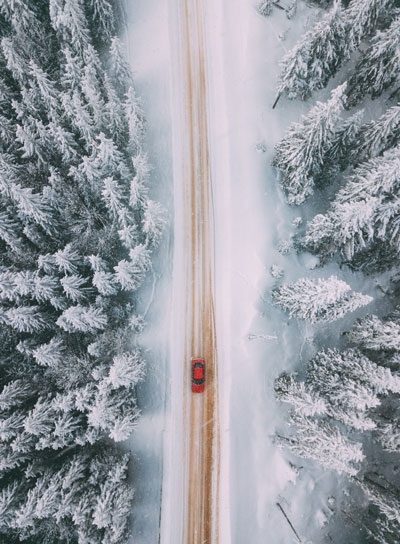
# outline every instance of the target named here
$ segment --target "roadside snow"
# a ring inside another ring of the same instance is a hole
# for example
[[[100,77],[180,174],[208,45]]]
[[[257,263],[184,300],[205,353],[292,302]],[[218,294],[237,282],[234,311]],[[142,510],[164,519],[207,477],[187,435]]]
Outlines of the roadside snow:
[[[161,202],[166,209],[169,223],[158,251],[153,262],[153,267],[142,288],[137,312],[145,317],[146,327],[139,339],[139,345],[144,350],[148,367],[146,380],[138,389],[138,400],[142,413],[137,427],[130,442],[130,449],[134,455],[133,482],[135,489],[131,526],[132,540],[135,544],[155,544],[159,542],[159,530],[162,488],[164,432],[166,426],[169,372],[168,365],[169,328],[165,326],[169,320],[173,249],[173,207],[171,123],[169,106],[170,82],[168,67],[170,63],[167,6],[155,0],[126,0],[126,41],[129,60],[138,94],[141,98],[147,122],[147,132],[144,147],[153,168],[149,179],[150,198]]]

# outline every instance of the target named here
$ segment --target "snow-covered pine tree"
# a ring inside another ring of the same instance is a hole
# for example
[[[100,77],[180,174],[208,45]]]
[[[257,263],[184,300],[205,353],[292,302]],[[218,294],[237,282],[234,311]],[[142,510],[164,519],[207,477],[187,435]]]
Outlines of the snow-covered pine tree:
[[[400,73],[400,17],[396,17],[388,29],[378,32],[356,66],[349,80],[347,89],[348,101],[348,106],[354,106],[367,95],[371,95],[373,99],[380,96],[383,91],[390,86],[397,80]]]
[[[378,508],[380,513],[384,516],[384,520],[380,519],[376,520],[375,526],[370,532],[370,536],[374,538],[375,542],[386,544],[395,544],[399,534],[400,528],[400,510],[397,497],[395,493],[389,489],[385,490],[369,482],[365,481],[361,484],[362,488],[369,500]],[[379,540],[377,539],[379,535]]]
[[[144,115],[140,101],[133,87],[130,87],[126,94],[126,99],[124,103],[125,115],[128,123],[129,139],[129,147],[134,156],[141,151],[141,144],[143,137],[145,125]]]
[[[160,203],[149,199],[146,204],[142,223],[143,231],[146,236],[146,243],[148,247],[156,247],[160,241],[167,222],[165,215],[165,210]],[[135,257],[132,257],[132,253],[136,248],[130,251],[131,259],[137,258],[134,252]]]
[[[398,181],[400,174],[400,146],[386,152],[380,157],[372,159],[362,164],[346,179],[346,183],[337,195],[326,214],[318,214],[307,226],[307,230],[302,242],[306,248],[316,253],[326,256],[338,251],[349,261],[353,259],[354,255],[369,247],[375,242],[391,245],[397,252],[399,232],[398,217],[398,199],[394,198],[399,189]]]
[[[364,384],[374,393],[381,395],[400,392],[400,377],[391,373],[390,369],[378,365],[370,360],[358,350],[349,349],[342,352],[335,349],[329,349],[319,352],[309,363],[307,369],[307,383],[320,392],[323,397],[331,395],[346,396],[339,388],[345,388],[348,383],[351,390],[358,384]],[[363,404],[364,400],[360,397],[360,403]],[[354,401],[357,402],[357,396],[354,396]]]
[[[54,255],[54,261],[58,268],[60,272],[68,274],[78,274],[78,266],[81,261],[81,257],[80,257],[78,252],[73,248],[71,244],[67,244],[63,249],[58,249]]]
[[[400,421],[396,420],[389,423],[381,423],[378,429],[377,434],[378,439],[383,448],[388,451],[393,452],[400,452]]]
[[[271,14],[272,10],[272,0],[259,0],[259,1],[256,7],[257,10],[260,15],[264,16],[268,16]]]
[[[33,395],[35,394],[35,388],[32,383],[28,383],[21,379],[17,379],[4,385],[1,391],[0,396],[0,411],[3,413],[23,404]]]
[[[121,95],[124,96],[128,91],[133,93],[133,89],[129,89],[132,85],[132,77],[130,69],[126,61],[125,55],[123,53],[123,46],[117,36],[112,37],[110,47],[110,61],[109,72]]]
[[[320,352],[308,362],[306,385],[313,390],[326,402],[328,415],[350,427],[363,431],[375,429],[376,423],[370,410],[380,405],[382,396],[400,391],[400,377],[392,374],[389,369],[378,366],[356,350],[348,350],[341,352],[337,350],[328,350]]]
[[[339,474],[344,473],[354,477],[360,469],[360,463],[364,460],[365,456],[362,450],[362,444],[357,442],[352,442],[334,425],[326,421],[304,416],[292,415],[291,422],[296,428],[296,435],[287,439],[283,438],[278,438],[278,442],[288,448],[295,454],[302,457],[314,460],[326,470],[336,470]]]
[[[125,198],[122,189],[119,185],[117,181],[111,177],[106,177],[103,181],[102,197],[110,213],[111,217],[115,219],[118,217],[118,213],[124,205]]]
[[[361,126],[356,139],[349,143],[348,150],[350,149],[349,160],[353,163],[360,163],[369,159],[380,155],[388,149],[397,145],[400,141],[400,104],[390,108],[381,116],[378,119]]]
[[[140,244],[130,250],[130,260],[122,260],[114,267],[115,273],[115,279],[121,286],[122,290],[132,290],[136,289],[143,279],[150,266],[150,250],[146,248],[146,246]]]
[[[345,84],[333,90],[330,99],[325,103],[318,102],[311,110],[307,116],[303,117],[302,123],[293,123],[284,137],[275,147],[275,152],[272,164],[281,170],[282,176],[280,183],[286,193],[289,204],[300,204],[313,193],[315,179],[320,173],[328,151],[335,140],[335,130],[343,104]]]
[[[124,544],[128,535],[127,521],[132,499],[132,491],[127,483],[128,467],[127,457],[105,447],[98,451],[91,450],[74,452],[61,466],[39,468],[32,465],[26,476],[22,473],[21,482],[12,481],[0,490],[0,503],[5,513],[0,534],[4,534],[5,529],[13,529],[13,534],[19,536],[24,540],[45,542],[52,544],[63,542],[74,542],[78,534],[80,543],[104,541],[105,535],[110,544]],[[24,484],[24,493],[20,491]]]
[[[129,204],[135,209],[143,209],[145,206],[147,198],[147,189],[146,185],[149,179],[150,170],[147,155],[140,151],[132,160],[135,172],[135,174],[131,181],[130,188],[130,197]]]
[[[91,43],[90,32],[88,26],[88,22],[85,14],[84,7],[81,0],[66,0],[62,3],[58,0],[49,0],[50,6],[50,15],[52,24],[55,30],[59,32],[65,43],[70,43],[78,53],[82,53]]]
[[[343,9],[340,2],[336,0],[331,9],[315,27],[305,34],[294,47],[283,59],[281,63],[282,70],[280,76],[278,86],[278,95],[285,94],[291,99],[296,98],[307,99],[314,90],[324,88],[331,77],[336,73],[338,69],[349,56],[350,51],[347,38],[348,30],[343,14]]]
[[[0,271],[0,339],[3,349],[0,378],[0,469],[3,476],[0,495],[11,502],[1,515],[0,540],[23,541],[55,543],[76,541],[121,544],[126,541],[126,526],[131,491],[109,471],[118,464],[118,455],[107,458],[105,440],[124,441],[132,431],[138,415],[134,386],[143,374],[143,362],[132,349],[133,336],[143,327],[143,320],[132,316],[135,304],[128,287],[117,281],[114,269],[122,261],[130,262],[136,290],[150,266],[150,249],[160,237],[160,207],[147,200],[148,164],[142,149],[144,116],[116,35],[120,7],[112,0],[44,0],[36,4],[25,0],[0,1],[1,33],[0,62],[4,69],[0,77],[0,252],[2,265]],[[113,511],[101,528],[93,522],[99,491],[106,482],[104,498],[111,497]],[[84,478],[71,461],[79,452]],[[96,254],[99,260],[93,265],[88,256]],[[115,187],[104,182],[108,178],[115,181]]]
[[[104,330],[107,324],[107,317],[101,308],[90,305],[88,306],[78,305],[71,306],[64,311],[57,320],[57,325],[67,332],[78,332],[76,331],[94,333],[100,330]]]
[[[316,180],[316,184],[323,186],[327,180],[337,175],[341,171],[345,170],[350,161],[349,155],[349,151],[358,146],[361,138],[363,110],[356,112],[345,120],[339,122],[332,140],[327,148],[326,154],[322,166],[321,171]]]
[[[109,0],[89,0],[89,4],[92,11],[92,15],[89,19],[90,25],[97,38],[105,42],[110,41],[113,36],[115,29],[115,17],[113,7]]]
[[[7,309],[5,312],[5,322],[18,332],[23,333],[33,333],[41,331],[49,325],[46,321],[45,316],[40,310],[39,306],[28,306],[22,305]]]
[[[356,49],[365,38],[374,34],[381,20],[386,17],[394,17],[396,13],[396,0],[352,0],[344,13],[345,24],[349,30],[348,39],[351,50]]]
[[[60,282],[67,297],[73,302],[84,302],[88,297],[90,293],[90,288],[86,286],[88,282],[88,278],[73,274],[71,275],[67,275],[61,278]]]
[[[104,74],[104,85],[106,97],[104,116],[105,116],[104,125],[114,141],[117,143],[118,147],[122,147],[126,144],[127,122],[125,116],[123,103],[118,96],[116,88],[108,74]]]
[[[105,528],[105,539],[111,544],[117,544],[126,536],[128,529],[127,524],[129,517],[133,495],[133,491],[127,483],[128,461],[128,456],[126,456],[110,470],[104,482],[101,487],[93,515],[93,523],[99,528]]]
[[[275,289],[272,293],[273,302],[289,313],[289,316],[310,321],[311,323],[322,322],[331,322],[343,317],[346,313],[354,311],[358,308],[367,304],[373,299],[370,296],[359,293],[352,292],[350,286],[343,281],[334,276],[331,276],[327,279],[320,279],[314,280],[306,278],[299,279],[297,282]]]
[[[121,387],[130,387],[134,386],[143,379],[145,370],[143,360],[139,351],[122,353],[113,358],[113,363],[109,371],[108,379],[110,386],[114,389]]]
[[[126,387],[121,387],[117,389],[110,388],[110,383],[109,379],[105,378],[97,386],[94,397],[88,406],[87,419],[90,427],[108,434],[111,439],[116,442],[125,441],[132,433],[136,426],[138,417],[140,413],[131,389]]]
[[[357,320],[348,334],[348,340],[363,349],[371,350],[379,352],[384,351],[400,351],[400,325],[396,320],[388,318],[383,320],[374,315],[367,315],[363,319]]]
[[[60,363],[64,360],[66,351],[66,347],[63,342],[62,338],[58,337],[53,337],[48,343],[40,345],[33,350],[33,356],[35,360],[40,366],[49,367],[53,367],[57,368]]]
[[[323,398],[309,387],[306,386],[304,382],[296,381],[292,375],[284,374],[275,380],[275,393],[280,401],[288,403],[292,405],[294,411],[302,416],[317,416],[326,414],[327,410],[327,406]]]

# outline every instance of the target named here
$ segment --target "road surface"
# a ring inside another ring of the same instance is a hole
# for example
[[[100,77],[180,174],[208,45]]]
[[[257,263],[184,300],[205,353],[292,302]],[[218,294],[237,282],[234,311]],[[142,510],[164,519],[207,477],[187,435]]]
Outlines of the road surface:
[[[204,29],[203,4],[201,0],[177,0],[179,37],[177,41],[182,87],[182,111],[179,141],[183,147],[181,151],[181,173],[184,209],[183,224],[185,233],[183,261],[186,275],[185,328],[184,332],[183,389],[183,490],[181,536],[181,544],[218,544],[219,433],[219,425],[217,379],[217,345],[215,331],[213,295],[213,230],[212,185],[209,157],[209,145],[207,115],[207,73]],[[206,384],[204,394],[193,394],[190,388],[190,357],[204,357],[206,366]]]

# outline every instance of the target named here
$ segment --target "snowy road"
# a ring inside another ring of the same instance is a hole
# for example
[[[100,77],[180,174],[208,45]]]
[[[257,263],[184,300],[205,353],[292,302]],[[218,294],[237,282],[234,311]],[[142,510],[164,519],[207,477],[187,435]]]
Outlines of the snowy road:
[[[213,231],[211,201],[212,203],[207,117],[206,71],[202,2],[198,0],[180,0],[177,5],[181,43],[178,54],[181,59],[184,113],[182,119],[182,134],[181,143],[184,147],[183,160],[181,166],[184,196],[184,230],[187,236],[184,242],[187,294],[186,306],[185,349],[182,363],[184,370],[183,400],[184,452],[184,464],[186,468],[186,477],[183,482],[183,494],[182,543],[217,543],[218,525],[217,494],[213,491],[218,489],[218,439],[217,366],[213,295],[213,279],[212,275],[213,253],[212,235]],[[190,388],[190,359],[194,356],[203,356],[206,362],[206,387],[204,394],[192,394]]]
[[[217,365],[213,294],[213,229],[212,196],[207,118],[206,66],[203,7],[201,0],[170,0],[170,30],[173,60],[172,67],[174,124],[173,129],[175,214],[174,271],[171,324],[173,340],[171,344],[171,396],[169,438],[165,441],[172,448],[167,456],[167,463],[171,468],[166,470],[163,488],[161,541],[177,544],[218,543],[219,418],[218,413]],[[206,362],[206,386],[203,394],[192,394],[191,389],[191,357],[204,357]]]

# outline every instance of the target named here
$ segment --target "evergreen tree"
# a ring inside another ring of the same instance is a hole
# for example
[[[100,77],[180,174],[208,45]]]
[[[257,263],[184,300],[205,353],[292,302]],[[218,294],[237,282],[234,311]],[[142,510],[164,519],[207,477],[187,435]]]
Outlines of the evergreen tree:
[[[369,94],[374,98],[381,95],[384,90],[392,85],[397,79],[400,72],[400,17],[397,17],[392,23],[388,29],[382,32],[379,31],[372,41],[370,46],[366,51],[357,65],[349,81],[347,93],[349,97],[348,103],[351,107],[359,102],[365,95]]]
[[[92,27],[98,37],[104,41],[109,41],[113,37],[113,33],[115,28],[115,22],[114,11],[111,3],[107,0],[90,0],[90,6],[93,11],[93,22]]]
[[[290,99],[299,98],[303,100],[309,97],[314,90],[324,88],[329,80],[333,76],[344,61],[348,59],[350,51],[347,38],[348,30],[340,1],[335,1],[332,8],[314,28],[305,34],[296,45],[283,59],[281,63],[282,69],[278,85],[278,94],[286,93]]]
[[[374,429],[376,424],[369,410],[380,406],[380,396],[400,392],[400,378],[392,374],[389,369],[381,367],[369,360],[358,351],[348,350],[341,352],[334,350],[320,351],[308,364],[306,384],[318,393],[328,405],[327,413],[332,417],[348,426],[362,431]]]
[[[348,260],[352,260],[355,254],[364,251],[374,243],[380,241],[393,247],[396,252],[399,233],[398,228],[398,201],[392,197],[397,194],[398,187],[400,160],[400,147],[385,152],[381,157],[372,159],[358,167],[351,176],[347,177],[347,182],[338,193],[326,215],[319,214],[308,224],[306,233],[303,240],[304,246],[310,250],[323,255],[329,255],[339,251]]]
[[[349,143],[348,149],[350,149],[350,161],[357,164],[378,156],[388,149],[397,145],[400,140],[400,104],[390,108],[381,116],[376,120],[368,123],[360,127],[357,135],[357,139]]]
[[[390,452],[400,452],[400,428],[399,421],[397,420],[389,423],[381,424],[378,430],[378,439],[384,449]]]
[[[149,167],[142,149],[144,117],[119,40],[120,7],[113,0],[42,0],[36,3],[26,0],[0,1],[0,125],[0,314],[2,351],[0,389],[0,541],[57,544],[103,542],[121,544],[127,541],[127,527],[132,491],[126,480],[128,462],[108,446],[127,439],[135,426],[139,412],[134,388],[144,375],[144,363],[139,352],[131,349],[144,321],[134,314],[135,301],[131,291],[137,289],[151,266],[151,250],[159,240],[164,220],[159,204],[148,200],[147,188]]]
[[[329,101],[325,103],[318,102],[301,123],[293,123],[285,137],[276,145],[273,165],[278,167],[282,173],[282,178],[280,182],[287,196],[288,202],[292,204],[301,204],[313,191],[315,177],[320,174],[327,152],[335,138],[335,127],[338,121],[339,114],[343,107],[343,94],[346,86],[341,86],[334,90]]]
[[[314,280],[303,278],[292,284],[275,289],[272,293],[273,302],[289,313],[289,316],[307,320],[313,323],[320,322],[330,322],[343,317],[346,313],[354,311],[358,308],[367,304],[373,299],[369,296],[351,292],[349,285],[333,276],[325,280],[323,279]]]
[[[352,0],[344,13],[346,24],[349,29],[349,40],[351,45],[351,49],[357,48],[363,39],[374,34],[381,20],[388,16],[395,16],[396,0]]]
[[[257,5],[257,11],[263,16],[267,16],[271,14],[272,10],[272,1],[270,0],[260,0]]]
[[[275,391],[280,401],[289,403],[293,406],[293,410],[298,414],[302,416],[315,416],[322,415],[327,413],[327,406],[322,397],[310,388],[306,386],[304,382],[297,381],[291,376],[287,374],[284,374],[275,380]]]
[[[396,393],[400,392],[400,377],[392,374],[390,370],[374,363],[366,357],[356,350],[347,350],[343,352],[329,349],[318,353],[309,363],[307,370],[307,382],[324,395],[342,395],[341,387],[345,387],[345,382],[351,382],[355,384],[363,384],[378,394],[386,394],[390,392]],[[354,396],[354,402],[358,402],[357,396]],[[360,398],[361,405],[363,403],[362,397]],[[353,407],[357,407],[354,403]]]
[[[384,351],[400,351],[400,324],[393,319],[387,319],[383,320],[374,315],[368,315],[363,318],[355,322],[349,333],[349,341],[362,348],[379,352]]]
[[[94,333],[99,330],[104,330],[107,324],[107,318],[102,309],[92,306],[84,306],[77,304],[66,309],[60,316],[57,321],[57,325],[68,332],[75,332],[77,331]]]
[[[144,216],[142,224],[143,226],[143,231],[146,236],[146,242],[149,247],[153,247],[158,245],[161,239],[162,233],[166,224],[165,211],[161,204],[152,200],[147,200],[147,204],[144,211]],[[131,253],[131,258],[133,258]]]
[[[310,417],[300,416],[292,416],[291,423],[296,426],[296,435],[288,439],[280,439],[281,444],[287,447],[295,454],[299,456],[314,460],[326,470],[336,470],[339,474],[344,473],[354,477],[358,472],[361,463],[365,457],[362,451],[362,443],[352,442],[340,432],[339,428],[325,421],[318,421]]]
[[[349,155],[349,150],[357,149],[361,150],[360,140],[363,141],[362,131],[365,126],[362,126],[363,110],[360,110],[338,124],[333,137],[327,148],[320,174],[317,177],[316,182],[321,186],[325,185],[327,181],[347,168],[350,160]]]

